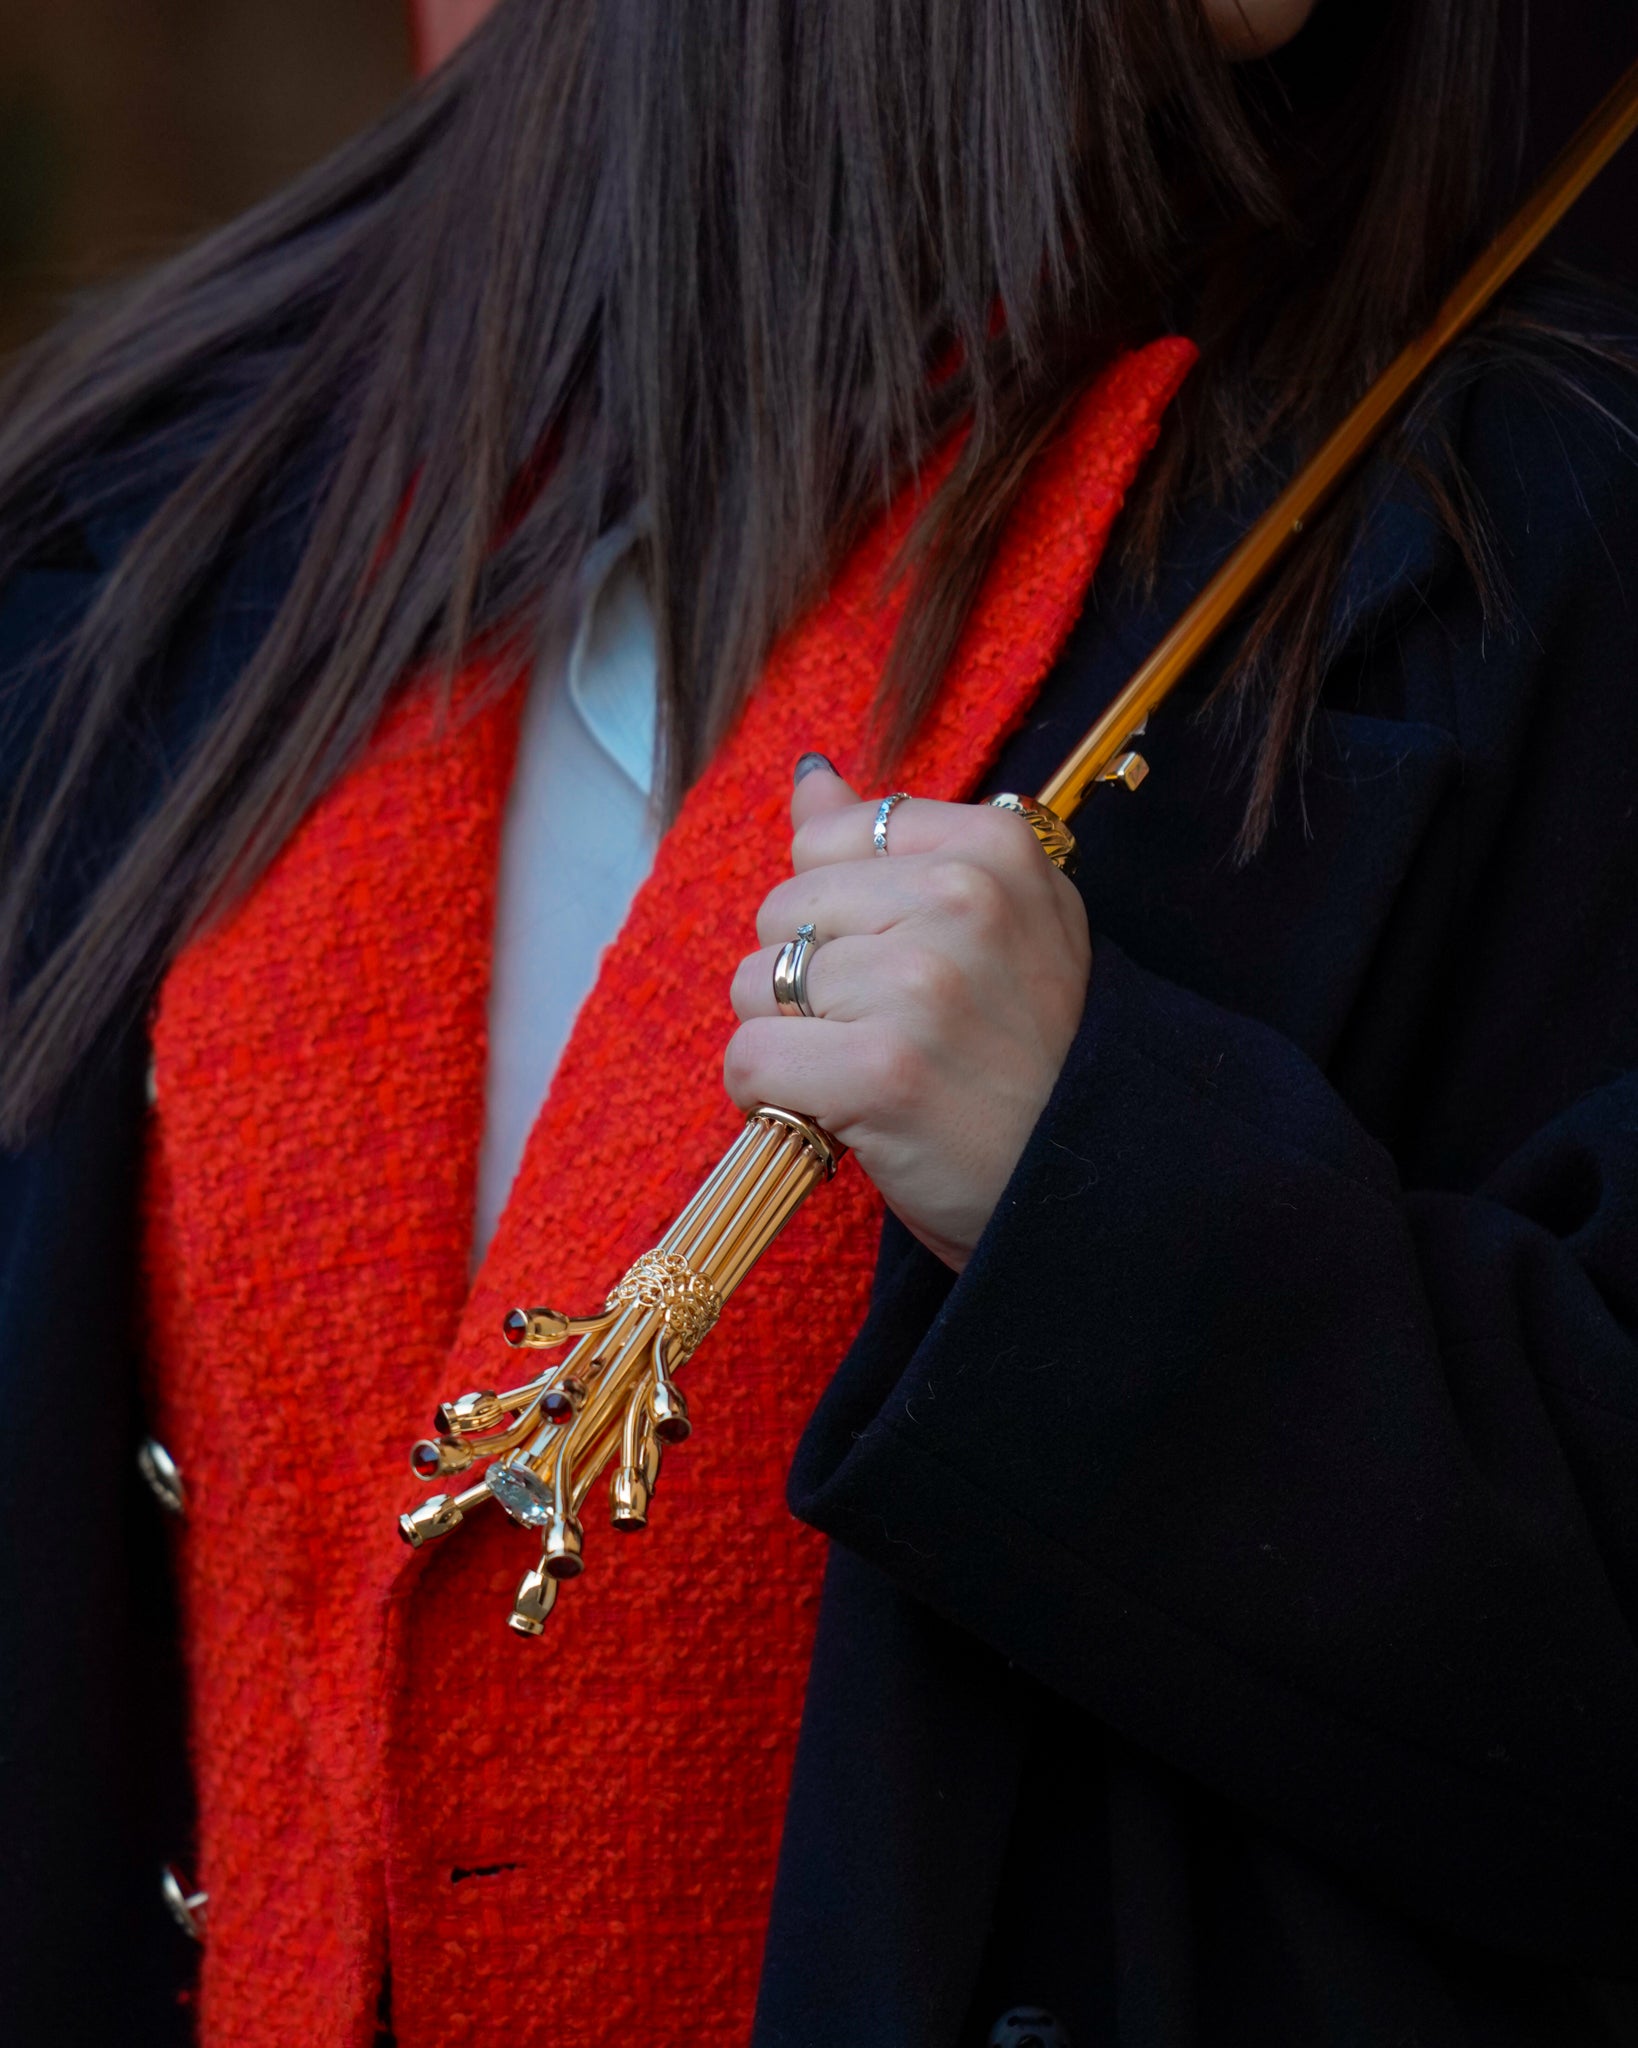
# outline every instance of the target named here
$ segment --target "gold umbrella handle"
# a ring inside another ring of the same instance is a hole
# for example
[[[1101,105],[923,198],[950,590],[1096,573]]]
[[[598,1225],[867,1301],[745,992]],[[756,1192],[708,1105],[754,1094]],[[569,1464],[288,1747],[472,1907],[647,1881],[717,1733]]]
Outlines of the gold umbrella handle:
[[[619,1452],[610,1488],[610,1523],[624,1533],[645,1527],[664,1447],[685,1441],[693,1425],[674,1376],[715,1324],[727,1300],[816,1186],[833,1175],[842,1148],[812,1120],[775,1106],[753,1110],[738,1138],[661,1240],[631,1266],[594,1316],[573,1318],[545,1308],[511,1311],[501,1333],[514,1349],[553,1349],[574,1338],[572,1349],[539,1376],[507,1392],[481,1390],[444,1402],[439,1411],[440,1436],[414,1445],[410,1467],[423,1484],[469,1471],[481,1457],[490,1460],[479,1478],[458,1493],[436,1492],[399,1520],[400,1533],[414,1548],[448,1534],[479,1506],[496,1499],[513,1520],[540,1533],[541,1557],[520,1583],[509,1624],[522,1635],[540,1635],[561,1583],[584,1570],[583,1506],[594,1484]]]
[[[540,1635],[561,1583],[584,1569],[581,1510],[593,1484],[619,1451],[609,1501],[615,1529],[643,1528],[665,1445],[685,1440],[692,1423],[673,1376],[714,1324],[734,1290],[816,1186],[834,1172],[841,1147],[816,1124],[793,1112],[765,1105],[752,1112],[740,1136],[660,1242],[633,1265],[596,1315],[576,1318],[549,1309],[513,1310],[503,1332],[515,1349],[573,1347],[557,1365],[512,1391],[467,1393],[439,1409],[439,1436],[414,1446],[411,1469],[426,1483],[465,1472],[487,1457],[482,1477],[458,1493],[436,1492],[399,1520],[404,1539],[416,1547],[448,1533],[489,1499],[542,1537],[541,1560],[521,1581],[509,1624],[522,1635]],[[1635,63],[1601,104],[1525,205],[1457,284],[1429,329],[1398,356],[1259,521],[1034,799],[1005,794],[989,801],[1024,816],[1054,864],[1070,871],[1076,846],[1067,821],[1098,782],[1137,788],[1149,769],[1130,743],[1243,602],[1297,544],[1314,514],[1375,442],[1431,363],[1470,325],[1638,126],[1638,69]]]

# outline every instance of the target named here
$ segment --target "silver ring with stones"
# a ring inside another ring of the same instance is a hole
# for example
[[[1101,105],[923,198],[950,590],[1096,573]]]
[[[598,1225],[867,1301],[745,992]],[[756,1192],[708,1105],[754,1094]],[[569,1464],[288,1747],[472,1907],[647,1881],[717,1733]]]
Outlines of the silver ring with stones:
[[[807,991],[807,971],[810,958],[818,943],[813,923],[806,923],[799,927],[796,936],[781,947],[772,970],[773,993],[778,1013],[783,1016],[815,1017],[817,1013],[811,1008]]]
[[[887,836],[889,819],[895,807],[900,803],[908,799],[909,792],[901,790],[886,796],[878,807],[872,831],[872,840],[875,853],[879,856],[886,856],[889,850]]]

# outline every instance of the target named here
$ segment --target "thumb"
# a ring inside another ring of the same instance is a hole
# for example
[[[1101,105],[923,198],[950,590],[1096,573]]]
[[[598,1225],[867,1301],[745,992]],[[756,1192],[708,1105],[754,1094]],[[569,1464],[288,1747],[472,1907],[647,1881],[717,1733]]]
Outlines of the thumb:
[[[800,829],[809,819],[859,803],[859,796],[840,775],[827,757],[817,752],[803,754],[795,765],[791,812],[793,831]]]

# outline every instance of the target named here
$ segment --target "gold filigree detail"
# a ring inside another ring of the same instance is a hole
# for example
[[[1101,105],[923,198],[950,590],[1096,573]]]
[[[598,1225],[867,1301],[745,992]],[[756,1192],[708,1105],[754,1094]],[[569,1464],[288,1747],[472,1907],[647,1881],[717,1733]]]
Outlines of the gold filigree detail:
[[[661,1311],[670,1341],[667,1348],[669,1362],[674,1366],[684,1361],[710,1331],[720,1315],[723,1302],[707,1276],[694,1271],[681,1253],[650,1251],[637,1260],[607,1297],[606,1306],[611,1311],[634,1304]]]

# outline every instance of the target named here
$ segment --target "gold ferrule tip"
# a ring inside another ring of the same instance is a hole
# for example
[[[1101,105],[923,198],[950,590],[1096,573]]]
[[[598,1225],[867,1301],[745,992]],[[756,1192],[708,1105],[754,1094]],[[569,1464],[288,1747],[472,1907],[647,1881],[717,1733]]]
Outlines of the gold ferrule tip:
[[[646,1528],[650,1496],[650,1488],[643,1469],[634,1466],[618,1469],[611,1485],[611,1522],[614,1529],[626,1532],[637,1532]]]

